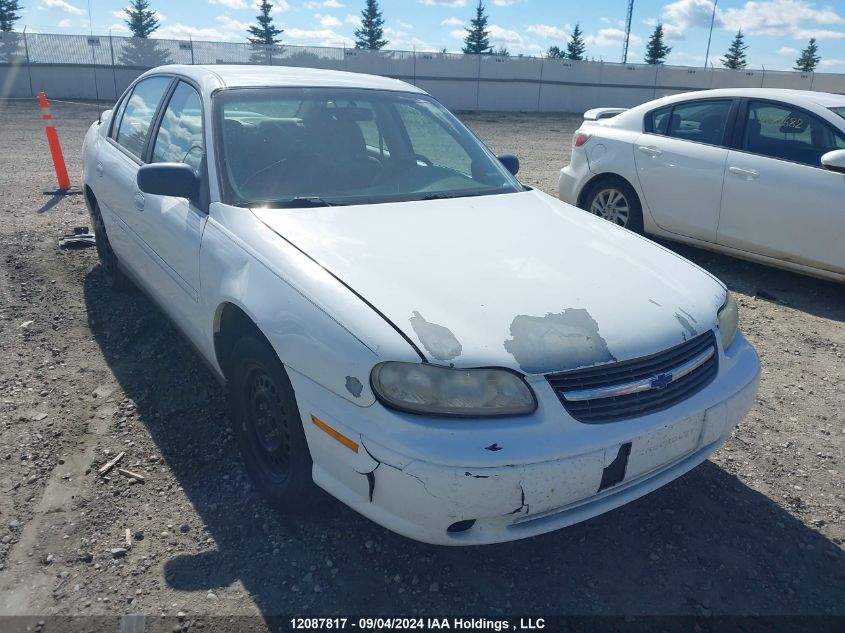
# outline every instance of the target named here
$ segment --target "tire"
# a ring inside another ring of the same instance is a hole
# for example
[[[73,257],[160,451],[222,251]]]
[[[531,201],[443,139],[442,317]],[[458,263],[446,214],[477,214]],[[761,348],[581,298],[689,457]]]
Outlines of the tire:
[[[583,199],[583,209],[618,225],[643,235],[644,230],[641,204],[635,191],[628,183],[621,179],[613,177],[600,180],[590,186]]]
[[[230,414],[241,453],[247,470],[255,486],[274,506],[288,514],[301,513],[309,496],[313,496],[312,463],[293,389],[283,365],[267,342],[256,335],[248,335],[235,342],[228,365],[227,377]]]
[[[92,205],[92,212],[96,242],[96,248],[99,260],[108,278],[111,285],[115,290],[122,291],[128,290],[133,286],[124,273],[120,269],[117,257],[113,250],[109,240],[98,204],[95,200]]]

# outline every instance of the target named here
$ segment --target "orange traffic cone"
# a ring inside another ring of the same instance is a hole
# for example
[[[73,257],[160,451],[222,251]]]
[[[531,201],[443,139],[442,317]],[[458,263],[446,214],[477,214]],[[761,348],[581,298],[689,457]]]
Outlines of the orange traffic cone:
[[[69,195],[82,193],[80,189],[71,186],[57,131],[55,127],[52,123],[53,118],[50,112],[50,107],[44,91],[40,91],[38,95],[39,103],[42,113],[42,118],[45,122],[46,133],[49,147],[56,173],[58,184],[58,189],[45,189],[44,193],[50,195]]]

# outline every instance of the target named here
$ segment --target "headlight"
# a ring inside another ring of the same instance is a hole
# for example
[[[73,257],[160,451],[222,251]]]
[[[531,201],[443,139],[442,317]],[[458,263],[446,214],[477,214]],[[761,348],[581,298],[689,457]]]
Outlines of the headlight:
[[[372,369],[371,382],[375,393],[381,402],[390,407],[407,412],[445,416],[498,416],[531,414],[536,408],[536,400],[530,388],[518,374],[504,369],[457,369],[427,364],[398,362],[385,362],[377,365]]]
[[[719,330],[723,345],[723,349],[727,350],[734,340],[737,334],[739,322],[738,309],[736,302],[728,290],[725,303],[718,312]]]

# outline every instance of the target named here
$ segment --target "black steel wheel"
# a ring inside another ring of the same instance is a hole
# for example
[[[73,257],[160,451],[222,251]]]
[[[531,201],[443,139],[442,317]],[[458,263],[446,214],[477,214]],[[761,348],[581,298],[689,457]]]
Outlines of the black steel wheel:
[[[312,486],[311,467],[312,463],[293,390],[283,365],[267,342],[254,335],[247,335],[235,343],[228,366],[228,392],[232,419],[245,465],[256,487],[276,506],[289,512],[300,510],[295,506],[303,501]]]
[[[100,263],[106,273],[113,288],[120,290],[125,290],[131,287],[131,283],[124,273],[120,270],[117,257],[110,243],[103,220],[98,204],[94,202],[92,208],[92,212],[96,242],[96,249]]]

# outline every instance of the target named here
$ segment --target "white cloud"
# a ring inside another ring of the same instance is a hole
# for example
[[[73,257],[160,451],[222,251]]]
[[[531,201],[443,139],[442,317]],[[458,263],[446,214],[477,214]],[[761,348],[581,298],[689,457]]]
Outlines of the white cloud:
[[[208,0],[209,4],[214,5],[218,5],[226,7],[232,9],[245,9],[249,6],[246,0]]]
[[[81,15],[84,11],[82,9],[71,4],[63,0],[42,0],[41,8],[48,9],[56,9],[77,15]]]
[[[523,39],[519,33],[515,31],[506,29],[494,24],[489,26],[489,37],[491,44],[495,47],[507,45],[514,46],[514,47],[523,45]]]
[[[777,54],[782,55],[791,55],[799,53],[798,49],[786,46],[784,46],[777,50]]]
[[[466,35],[466,31],[464,30],[452,30],[449,34],[451,38],[461,40],[463,40]]]
[[[67,18],[60,20],[58,23],[58,27],[61,28],[70,28],[71,26],[71,20],[68,18]]]
[[[549,39],[564,40],[568,39],[567,33],[561,28],[554,26],[542,24],[537,24],[535,25],[528,25],[525,29],[527,33],[533,34],[539,37]]]
[[[344,5],[337,0],[326,0],[323,2],[323,6],[329,8],[342,8]]]
[[[671,25],[683,31],[690,28],[709,28],[713,12],[714,3],[709,0],[678,0],[664,6],[662,14],[664,25]],[[720,27],[720,21],[715,24]]]
[[[442,26],[460,26],[464,24],[464,21],[456,17],[450,17],[441,21],[440,24]]]
[[[401,28],[409,30],[413,30],[415,28],[413,24],[408,23],[397,20],[397,25]]]
[[[182,40],[192,38],[197,40],[218,41],[244,41],[247,35],[246,30],[250,25],[246,22],[236,20],[228,16],[223,15],[214,17],[218,27],[196,27],[179,23],[169,24],[159,29],[156,33],[156,37],[167,39],[178,39]]]
[[[130,33],[130,29],[128,27],[125,23],[114,23],[109,28],[109,33],[114,32],[119,34],[122,33]]]
[[[344,19],[345,23],[352,25],[359,28],[361,24],[361,20],[360,16],[353,15],[349,13]]]
[[[468,0],[419,0],[420,3],[427,6],[440,6],[454,8],[461,8],[466,6]]]
[[[623,30],[615,28],[608,28],[604,29],[600,29],[596,35],[587,35],[583,38],[588,45],[600,47],[615,46],[620,45],[624,42],[625,34]],[[630,44],[637,45],[642,43],[644,39],[632,33],[629,40]],[[629,50],[629,58],[631,54]]]
[[[314,17],[320,24],[323,28],[333,28],[337,27],[342,26],[341,20],[334,16],[317,14]]]
[[[297,40],[303,45],[335,47],[344,45],[349,46],[354,46],[354,41],[350,37],[337,33],[331,29],[311,29],[291,28],[285,30],[284,36],[292,40]]]
[[[494,0],[494,3],[496,6],[505,7],[511,6],[526,1],[524,0]]]
[[[271,14],[278,15],[287,12],[291,10],[291,5],[285,0],[275,0],[270,3],[274,6],[271,10]],[[253,0],[252,5],[253,9],[259,10],[261,4],[260,0]]]
[[[826,68],[845,66],[845,60],[837,59],[832,59],[828,58],[820,60],[820,66]]]

